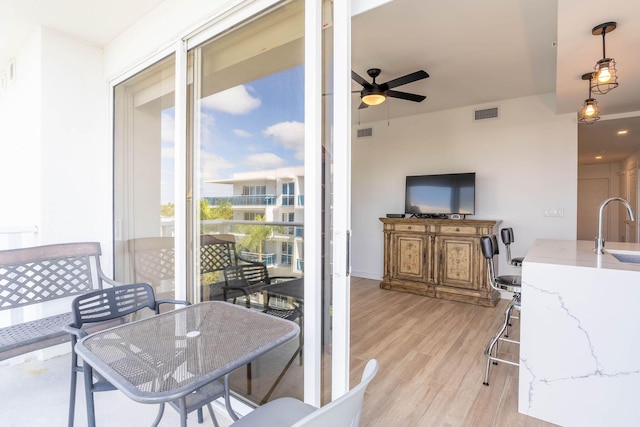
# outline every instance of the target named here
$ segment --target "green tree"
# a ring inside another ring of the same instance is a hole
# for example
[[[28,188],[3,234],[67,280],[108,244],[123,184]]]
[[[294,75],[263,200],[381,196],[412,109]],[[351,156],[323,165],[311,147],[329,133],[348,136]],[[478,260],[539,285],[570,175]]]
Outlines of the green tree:
[[[211,206],[205,198],[201,198],[200,201],[200,221],[213,220],[228,220],[233,218],[232,204],[230,200],[226,200],[220,203],[216,206]],[[207,230],[211,228],[211,226],[203,223],[201,225],[201,233],[206,234]],[[215,225],[212,229],[216,229]]]
[[[228,220],[233,219],[233,213],[232,202],[229,200],[224,200],[214,207],[211,207],[211,210],[213,218],[209,219],[217,219]]]
[[[200,220],[210,220],[215,219],[213,209],[205,198],[201,198],[200,201]]]
[[[258,255],[258,261],[262,262],[262,258],[264,242],[275,232],[283,232],[284,228],[280,226],[262,225],[247,224],[238,226],[238,230],[245,235],[238,244],[241,246],[251,252],[256,252]],[[265,221],[266,218],[256,214],[256,221]]]
[[[169,218],[174,217],[175,213],[175,205],[172,203],[166,203],[168,204],[161,205],[160,211],[161,215],[161,217],[167,217]]]
[[[208,202],[204,197],[200,201],[200,220],[231,219],[233,218],[233,212],[231,200],[225,200],[217,206],[210,206]],[[160,212],[162,217],[166,217],[171,218],[175,216],[175,205],[172,203],[161,205]]]

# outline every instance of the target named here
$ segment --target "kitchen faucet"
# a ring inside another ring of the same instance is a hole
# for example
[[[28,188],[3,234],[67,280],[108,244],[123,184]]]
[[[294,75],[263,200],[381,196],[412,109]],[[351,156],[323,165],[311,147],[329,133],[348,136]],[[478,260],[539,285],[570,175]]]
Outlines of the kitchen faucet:
[[[597,254],[604,254],[604,239],[602,235],[602,225],[603,213],[605,206],[614,201],[617,201],[623,204],[627,209],[630,221],[635,221],[634,214],[632,209],[628,201],[620,197],[614,197],[606,200],[600,205],[598,219],[598,236],[596,241],[596,245],[595,249]]]

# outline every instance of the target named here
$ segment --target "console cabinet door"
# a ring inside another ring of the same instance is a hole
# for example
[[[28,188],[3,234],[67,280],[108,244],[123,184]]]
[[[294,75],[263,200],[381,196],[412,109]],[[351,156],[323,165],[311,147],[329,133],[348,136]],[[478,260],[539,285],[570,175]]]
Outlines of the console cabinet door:
[[[429,257],[428,237],[420,234],[395,234],[392,238],[392,256],[395,258],[392,263],[393,267],[391,273],[393,278],[416,281],[427,281],[428,272],[427,261]]]
[[[480,270],[478,249],[478,238],[458,236],[437,236],[436,241],[438,253],[438,284],[446,286],[475,290],[479,289],[478,284],[483,282],[476,276]]]

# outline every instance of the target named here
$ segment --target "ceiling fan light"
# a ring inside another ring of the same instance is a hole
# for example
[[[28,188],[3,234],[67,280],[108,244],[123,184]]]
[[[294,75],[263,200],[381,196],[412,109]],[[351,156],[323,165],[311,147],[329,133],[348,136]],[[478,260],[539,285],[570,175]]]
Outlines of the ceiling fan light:
[[[372,94],[367,94],[363,96],[362,95],[361,101],[370,106],[374,106],[382,104],[386,100],[386,96],[384,94],[378,93],[370,93]]]

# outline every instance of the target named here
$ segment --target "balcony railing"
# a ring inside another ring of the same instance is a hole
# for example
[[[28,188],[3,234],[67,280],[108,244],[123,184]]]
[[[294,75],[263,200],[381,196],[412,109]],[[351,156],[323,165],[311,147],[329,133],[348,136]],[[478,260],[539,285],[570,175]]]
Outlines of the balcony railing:
[[[215,197],[205,197],[210,206],[216,206],[224,202],[230,201],[233,206],[276,206],[277,195],[236,195],[238,196]]]
[[[300,244],[300,240],[304,235],[304,228],[302,222],[269,221],[231,220],[204,220],[200,222],[200,232],[203,234],[226,234],[235,236],[235,240],[239,243],[246,235],[247,229],[241,226],[268,226],[283,227],[284,233],[274,232],[269,238],[265,239],[266,249],[271,252],[262,254],[262,261],[271,267],[282,268],[283,271],[278,272],[279,275],[287,275],[287,268],[290,273],[294,273],[303,271],[303,264],[302,260],[290,255],[277,253],[279,246],[283,241]],[[164,218],[161,226],[162,236],[174,236],[174,222],[172,218]],[[260,254],[253,252],[243,251],[243,256],[253,261],[258,261]],[[280,256],[287,256],[291,257],[287,264],[277,262]],[[287,234],[290,230],[294,230],[294,235]]]
[[[292,255],[284,254],[282,254],[280,259],[280,263],[283,265],[291,265],[292,261]]]
[[[38,226],[32,225],[26,225],[28,226],[0,227],[0,249],[13,249],[37,245]]]
[[[268,266],[276,265],[276,254],[272,253],[267,254],[263,253],[261,254],[253,252],[241,251],[241,256],[246,259],[257,262],[261,262]]]

